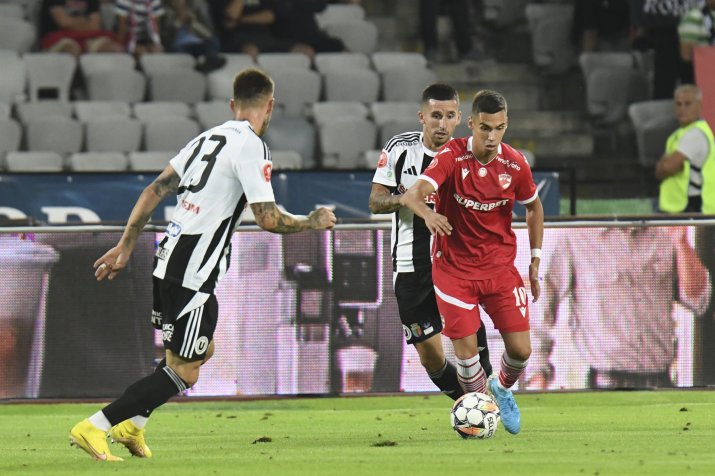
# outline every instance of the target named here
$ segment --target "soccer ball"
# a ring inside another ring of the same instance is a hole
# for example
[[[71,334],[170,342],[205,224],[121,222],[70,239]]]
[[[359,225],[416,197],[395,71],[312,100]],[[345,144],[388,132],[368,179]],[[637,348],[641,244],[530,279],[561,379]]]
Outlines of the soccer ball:
[[[499,409],[496,403],[491,396],[483,393],[473,392],[461,396],[454,404],[451,411],[451,425],[455,432],[461,437],[465,439],[483,439],[492,438],[496,432],[500,418]]]

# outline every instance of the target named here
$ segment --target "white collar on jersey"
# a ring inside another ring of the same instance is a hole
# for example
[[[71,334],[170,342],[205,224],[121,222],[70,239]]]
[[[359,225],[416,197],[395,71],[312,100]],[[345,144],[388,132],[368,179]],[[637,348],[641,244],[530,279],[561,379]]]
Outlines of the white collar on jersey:
[[[473,154],[472,148],[473,136],[468,137],[467,146],[467,150]],[[502,143],[500,142],[498,146],[498,151],[496,156],[495,157],[503,155],[502,154]]]

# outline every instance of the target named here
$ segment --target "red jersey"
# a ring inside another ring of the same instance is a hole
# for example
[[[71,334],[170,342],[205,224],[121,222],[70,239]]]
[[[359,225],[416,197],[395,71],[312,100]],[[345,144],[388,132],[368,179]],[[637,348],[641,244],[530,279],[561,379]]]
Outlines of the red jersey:
[[[465,279],[474,280],[489,278],[505,267],[512,266],[516,255],[516,237],[511,226],[514,201],[527,204],[537,199],[538,194],[529,165],[522,154],[507,144],[500,144],[497,155],[487,164],[481,164],[472,153],[472,137],[454,139],[443,146],[420,178],[431,183],[437,191],[438,198],[435,211],[447,217],[453,229],[451,235],[435,236],[432,251],[433,264],[449,275]]]

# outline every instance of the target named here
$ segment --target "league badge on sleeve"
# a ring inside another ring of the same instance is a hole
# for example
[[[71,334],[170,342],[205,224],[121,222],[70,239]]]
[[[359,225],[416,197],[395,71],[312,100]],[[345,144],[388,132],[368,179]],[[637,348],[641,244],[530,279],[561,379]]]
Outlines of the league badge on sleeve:
[[[272,164],[269,163],[264,165],[263,170],[264,177],[266,181],[266,182],[270,182],[272,173]]]
[[[377,164],[377,168],[382,168],[386,166],[388,161],[388,159],[387,154],[383,151],[382,151],[379,157]]]

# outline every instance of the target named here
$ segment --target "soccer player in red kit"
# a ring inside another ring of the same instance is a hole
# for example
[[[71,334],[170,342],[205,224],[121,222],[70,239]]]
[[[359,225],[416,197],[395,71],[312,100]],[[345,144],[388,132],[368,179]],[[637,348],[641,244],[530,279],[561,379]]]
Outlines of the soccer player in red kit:
[[[531,352],[528,301],[524,283],[514,264],[516,253],[516,237],[511,226],[514,201],[524,204],[532,257],[529,269],[530,288],[535,302],[540,295],[538,271],[543,233],[544,212],[529,166],[521,153],[502,141],[508,123],[506,99],[495,91],[482,90],[475,95],[468,124],[473,136],[451,140],[445,144],[416,182],[402,197],[401,203],[421,217],[435,238],[432,251],[433,267],[433,281],[439,310],[444,320],[443,333],[452,340],[458,363],[458,375],[466,391],[491,392],[497,400],[506,430],[513,434],[520,432],[520,413],[510,389],[525,369]],[[475,333],[481,324],[477,305],[487,313],[502,336],[505,346],[498,377],[487,380],[480,364]],[[436,191],[439,200],[434,211],[425,204],[425,197]]]

